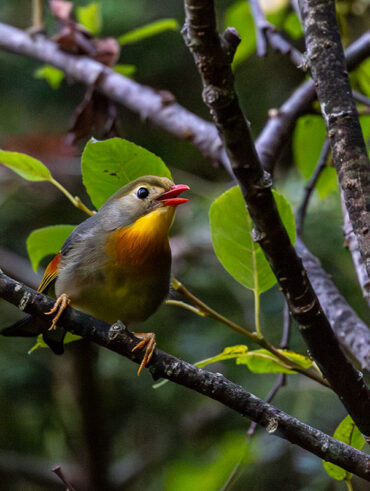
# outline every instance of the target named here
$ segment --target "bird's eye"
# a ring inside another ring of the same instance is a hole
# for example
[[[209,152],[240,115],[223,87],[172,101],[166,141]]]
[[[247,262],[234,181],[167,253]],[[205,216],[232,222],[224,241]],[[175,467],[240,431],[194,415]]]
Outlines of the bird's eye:
[[[140,187],[137,191],[137,193],[136,194],[139,199],[143,200],[148,197],[149,193],[149,191],[148,189],[144,187]]]

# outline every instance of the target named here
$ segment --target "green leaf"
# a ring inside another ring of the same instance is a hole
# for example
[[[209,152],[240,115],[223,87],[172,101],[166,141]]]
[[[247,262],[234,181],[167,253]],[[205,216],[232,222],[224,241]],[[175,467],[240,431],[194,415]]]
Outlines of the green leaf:
[[[36,70],[34,73],[34,77],[37,79],[45,79],[52,89],[57,90],[60,86],[64,78],[64,72],[50,65],[44,65]]]
[[[137,69],[135,65],[129,64],[118,64],[113,67],[113,69],[114,71],[126,77],[131,77],[135,74]]]
[[[367,95],[368,96],[370,96],[370,58],[367,59],[367,60],[362,63],[361,64],[357,69],[355,72],[356,78],[359,85],[360,91]]]
[[[246,354],[248,351],[248,347],[244,345],[238,345],[230,347],[226,347],[223,352],[215,356],[198,362],[193,364],[199,368],[203,368],[208,365],[212,363],[218,362],[230,359],[234,359]]]
[[[358,450],[362,449],[365,443],[365,441],[361,433],[350,416],[348,415],[340,423],[335,431],[333,436],[334,438],[347,444]],[[328,462],[323,461],[323,465],[328,475],[333,478],[337,480],[351,480],[352,474],[340,467]]]
[[[169,170],[161,159],[149,151],[129,141],[119,138],[113,138],[103,141],[99,141],[92,139],[88,142],[83,152],[81,162],[83,181],[91,200],[97,209],[115,192],[120,188],[129,182],[141,176],[150,175],[172,178]]]
[[[41,333],[37,337],[36,343],[32,346],[28,352],[28,354],[32,354],[35,351],[40,348],[48,348],[50,349],[48,345],[45,342]],[[64,338],[63,343],[64,345],[81,339],[83,337],[67,332]]]
[[[236,28],[242,40],[237,49],[233,61],[233,67],[235,68],[247,59],[256,49],[256,40],[254,23],[249,3],[244,0],[240,0],[232,4],[226,11],[224,23],[226,27],[230,26]]]
[[[100,8],[100,4],[97,2],[93,2],[85,6],[78,6],[76,13],[78,21],[81,24],[87,29],[94,35],[98,35],[101,30],[102,25],[102,21]]]
[[[122,35],[118,38],[118,42],[122,45],[126,45],[138,42],[143,40],[154,36],[166,31],[179,31],[179,25],[176,19],[170,18],[166,18],[168,19],[163,19],[150,23],[128,32]]]
[[[213,246],[216,254],[225,269],[242,285],[259,293],[266,291],[276,283],[276,279],[258,243],[254,242],[252,238],[253,223],[246,209],[244,200],[239,187],[234,187],[215,200],[210,209],[210,226]],[[296,235],[294,217],[290,204],[281,194],[273,191],[277,206],[283,222],[293,243]]]
[[[297,373],[296,371],[286,368],[286,364],[273,354],[267,350],[263,349],[259,349],[257,350],[249,351],[245,355],[237,357],[236,363],[246,365],[252,373],[282,373],[293,374]],[[286,350],[279,350],[279,352],[283,354],[292,361],[304,368],[308,368],[313,365],[309,357],[303,355],[298,353]]]
[[[301,23],[298,17],[295,12],[290,12],[286,18],[284,23],[283,28],[288,35],[293,39],[298,39],[302,37],[303,36],[303,32]]]
[[[359,119],[363,135],[368,151],[370,152],[370,115],[361,115]]]
[[[40,261],[45,257],[49,255],[57,255],[65,241],[75,228],[73,225],[55,225],[34,230],[27,239],[27,248],[33,269],[36,272],[39,266]]]
[[[32,157],[25,154],[11,151],[0,150],[0,162],[18,174],[25,179],[31,181],[42,181],[51,179],[51,174],[49,170],[43,163],[36,159]]]
[[[321,116],[311,115],[305,115],[298,119],[293,136],[293,154],[295,162],[303,175],[306,179],[310,178],[317,164],[326,135],[326,131],[324,122]]]
[[[230,347],[226,347],[223,352],[215,356],[198,362],[193,365],[202,368],[212,363],[223,361],[231,359],[235,359],[237,364],[245,364],[253,373],[285,373],[294,374],[296,371],[286,368],[284,362],[267,350],[261,349],[250,351],[246,345],[237,345]],[[312,362],[310,358],[304,355],[292,351],[284,350],[277,350],[293,362],[306,369],[312,367]]]
[[[338,190],[338,183],[337,174],[335,168],[327,165],[321,173],[316,186],[318,193],[320,199],[323,199],[331,193]]]

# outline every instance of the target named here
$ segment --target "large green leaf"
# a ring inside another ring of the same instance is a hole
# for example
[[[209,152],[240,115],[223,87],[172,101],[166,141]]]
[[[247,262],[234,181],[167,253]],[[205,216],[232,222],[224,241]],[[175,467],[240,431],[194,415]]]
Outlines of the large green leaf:
[[[176,19],[170,18],[161,19],[138,28],[128,32],[122,35],[118,38],[118,42],[122,45],[126,45],[138,42],[143,40],[154,36],[166,31],[179,31],[179,25]]]
[[[0,162],[18,174],[25,179],[31,181],[42,181],[51,179],[51,174],[49,170],[43,163],[36,159],[32,157],[25,154],[11,151],[0,150]]]
[[[202,368],[210,364],[231,359],[235,359],[237,364],[242,364],[247,366],[253,373],[286,373],[293,374],[297,372],[286,367],[286,364],[273,354],[266,349],[250,350],[244,345],[235,345],[237,346],[226,347],[223,352],[213,357],[195,363],[195,366]],[[288,350],[279,350],[279,352],[301,367],[306,369],[312,367],[312,362],[310,358],[304,355]]]
[[[236,363],[246,365],[251,372],[256,373],[282,373],[293,374],[297,372],[286,367],[286,364],[273,354],[267,350],[263,349],[250,351],[244,355],[237,357]],[[312,366],[312,362],[309,357],[303,355],[298,353],[286,350],[279,350],[279,352],[303,368],[308,368]]]
[[[103,141],[99,141],[92,139],[88,142],[83,152],[81,162],[83,181],[84,184],[93,204],[98,208],[115,192],[120,188],[129,182],[143,175],[151,175],[172,178],[169,170],[160,158],[149,151],[129,141],[119,138],[113,138]]]
[[[234,68],[239,65],[255,51],[256,45],[255,30],[254,23],[249,3],[244,0],[239,0],[231,5],[226,12],[224,23],[226,27],[232,27],[236,28],[242,40],[237,49],[234,57],[233,64]]]
[[[40,261],[45,257],[49,255],[57,254],[65,241],[72,232],[75,227],[74,225],[56,225],[54,226],[50,226],[34,230],[27,239],[27,248],[33,269],[37,271]]]
[[[310,178],[315,168],[319,158],[326,134],[325,124],[321,116],[311,115],[305,115],[298,119],[293,136],[293,153],[295,162],[303,175],[306,179]]]
[[[276,283],[276,279],[263,253],[259,244],[253,241],[252,236],[253,223],[246,209],[244,200],[239,187],[234,187],[215,200],[210,209],[210,225],[213,247],[218,258],[226,270],[239,282],[246,287],[260,293],[269,289]],[[274,191],[273,192],[280,215],[292,242],[295,243],[295,227],[294,216],[288,201],[280,194]]]
[[[50,65],[44,65],[36,70],[34,73],[34,77],[38,79],[45,79],[52,89],[57,90],[60,86],[64,78],[64,72]]]
[[[338,426],[334,433],[334,438],[347,444],[358,450],[362,449],[365,443],[365,441],[361,433],[350,416],[348,414],[341,422]],[[340,467],[328,462],[323,461],[324,468],[329,476],[337,480],[348,480],[352,478],[352,474]]]
[[[93,34],[96,35],[101,31],[102,23],[101,13],[100,8],[100,4],[97,2],[93,2],[85,6],[79,6],[76,11],[78,22],[81,24]]]

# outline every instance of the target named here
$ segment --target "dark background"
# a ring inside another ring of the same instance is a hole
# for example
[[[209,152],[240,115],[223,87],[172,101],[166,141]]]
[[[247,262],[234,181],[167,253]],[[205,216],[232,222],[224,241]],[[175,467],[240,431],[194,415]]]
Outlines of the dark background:
[[[28,356],[33,340],[0,338],[0,490],[31,491],[62,488],[49,469],[60,463],[66,476],[74,482],[78,490],[87,489],[87,482],[98,482],[107,473],[120,490],[219,490],[239,460],[246,452],[246,465],[234,490],[314,490],[345,489],[344,484],[330,481],[319,459],[258,429],[252,439],[245,437],[249,422],[221,405],[170,383],[154,391],[149,373],[136,377],[137,366],[115,354],[80,341],[68,347],[64,356],[58,357],[43,348]],[[125,109],[119,108],[120,135],[156,153],[168,164],[176,182],[188,183],[192,189],[190,204],[179,209],[172,233],[175,275],[198,296],[223,314],[245,326],[253,327],[253,295],[233,280],[220,265],[212,250],[208,225],[208,208],[214,199],[231,185],[224,170],[205,160],[191,145],[150,126]],[[32,75],[40,63],[0,51],[0,146],[5,149],[21,151],[41,159],[70,191],[90,203],[81,183],[79,158],[84,140],[71,149],[63,142],[75,108],[84,95],[85,87],[65,82],[57,92]],[[77,224],[86,217],[48,183],[29,183],[4,168],[0,168],[0,266],[34,287],[38,279],[31,275],[26,248],[26,237],[36,228],[59,223]],[[209,120],[208,112],[202,102],[200,80],[179,32],[167,32],[122,49],[120,62],[137,65],[136,80],[151,87],[171,91],[181,105]],[[304,238],[350,303],[365,320],[369,320],[367,309],[356,280],[348,252],[343,247],[342,222],[337,192],[320,201],[315,194],[310,207]],[[143,331],[154,331],[161,348],[191,363],[220,353],[225,346],[246,343],[244,339],[220,324],[174,307],[165,305],[141,327]],[[236,84],[241,101],[256,137],[264,124],[270,107],[279,107],[305,76],[281,56],[269,51],[268,57],[261,59],[252,54],[236,71]],[[339,400],[326,389],[298,375],[292,375],[273,403],[303,421],[331,434],[346,413]],[[183,6],[181,1],[105,0],[101,2],[104,26],[101,36],[117,36],[138,26],[163,17],[174,17],[183,24]],[[266,337],[278,345],[282,329],[283,299],[276,287],[262,295],[262,326]],[[213,367],[260,397],[265,397],[275,380],[274,375],[255,375],[230,361]],[[277,173],[276,185],[296,208],[306,184],[292,165],[291,152],[288,145]],[[0,0],[0,20],[23,29],[30,25],[31,1]],[[352,14],[342,16],[346,43],[369,27],[369,9],[360,16]],[[0,300],[0,328],[22,317],[17,309]],[[305,347],[294,326],[290,347],[304,354]],[[222,1],[217,3],[220,29],[227,10],[234,2]],[[48,11],[45,18],[49,32],[53,32],[55,24]],[[366,489],[359,479],[354,481],[355,489]],[[340,8],[350,8],[354,2],[340,2]],[[303,50],[302,40],[295,43]]]

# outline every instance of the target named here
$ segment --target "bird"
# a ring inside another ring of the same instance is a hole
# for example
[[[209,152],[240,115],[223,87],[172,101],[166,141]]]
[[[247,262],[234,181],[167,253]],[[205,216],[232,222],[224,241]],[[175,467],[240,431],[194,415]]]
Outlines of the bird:
[[[64,352],[63,341],[65,332],[62,328],[62,313],[69,305],[79,310],[111,324],[119,320],[128,325],[144,321],[154,313],[169,293],[171,268],[171,253],[168,236],[169,230],[173,221],[176,207],[190,200],[178,197],[181,193],[190,189],[187,185],[180,184],[176,185],[168,177],[148,176],[140,177],[128,183],[111,196],[97,212],[77,226],[67,239],[59,252],[48,265],[38,290],[43,293],[51,292],[56,299],[54,306],[46,315],[54,315],[51,325],[43,334],[44,340],[55,353],[60,354]],[[28,316],[0,332],[6,336],[26,336],[35,335],[36,318]],[[145,348],[145,353],[138,371],[138,376],[151,359],[156,346],[155,333],[135,333],[141,340],[132,350]]]

